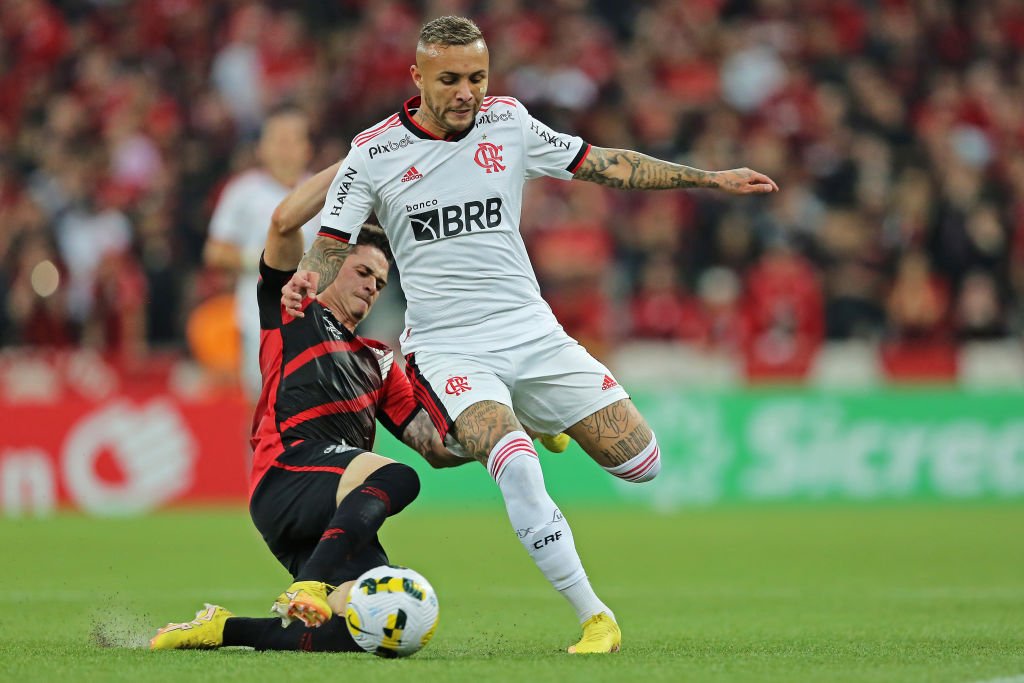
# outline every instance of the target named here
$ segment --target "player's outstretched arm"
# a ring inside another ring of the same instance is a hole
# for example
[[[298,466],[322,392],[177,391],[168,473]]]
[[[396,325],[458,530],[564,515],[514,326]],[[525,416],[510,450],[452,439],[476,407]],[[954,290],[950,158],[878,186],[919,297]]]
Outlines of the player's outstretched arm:
[[[276,207],[272,216],[264,251],[264,260],[269,266],[278,270],[292,270],[299,264],[304,248],[301,227],[313,218],[324,205],[329,187],[341,163],[339,162],[321,171],[297,186]]]
[[[733,194],[758,194],[778,191],[778,186],[770,177],[747,168],[743,168],[720,171],[707,171],[661,160],[630,150],[592,147],[586,157],[574,174],[574,178],[621,189],[641,189],[648,190],[702,188],[718,189]]]
[[[474,461],[469,457],[461,457],[444,446],[436,429],[424,410],[421,409],[406,428],[402,435],[402,440],[406,445],[420,453],[427,462],[434,468],[442,468],[459,466]]]

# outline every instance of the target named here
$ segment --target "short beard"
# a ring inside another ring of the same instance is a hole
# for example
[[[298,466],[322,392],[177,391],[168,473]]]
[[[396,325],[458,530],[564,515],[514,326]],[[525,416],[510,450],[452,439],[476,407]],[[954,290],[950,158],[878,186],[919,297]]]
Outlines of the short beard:
[[[423,105],[424,103],[430,112],[439,128],[446,133],[450,134],[462,132],[463,129],[456,129],[447,124],[444,116],[444,112],[437,109],[428,101],[424,100]]]

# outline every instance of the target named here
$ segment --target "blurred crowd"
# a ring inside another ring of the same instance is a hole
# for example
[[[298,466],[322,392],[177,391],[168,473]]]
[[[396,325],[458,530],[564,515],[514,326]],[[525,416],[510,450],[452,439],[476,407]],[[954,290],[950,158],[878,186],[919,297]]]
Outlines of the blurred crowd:
[[[388,115],[415,92],[407,72],[422,21],[444,13],[472,16],[487,35],[491,56],[490,94],[512,94],[548,125],[606,147],[628,148],[705,169],[751,166],[778,181],[780,194],[738,200],[707,191],[624,193],[590,184],[541,181],[528,184],[522,228],[546,297],[565,327],[599,356],[628,339],[676,340],[744,355],[754,365],[800,367],[826,339],[861,339],[910,349],[1019,335],[1024,327],[1024,0],[652,0],[638,3],[613,0],[326,0],[316,3],[228,0],[0,0],[0,345],[83,345],[140,358],[153,348],[183,347],[188,318],[197,305],[231,286],[201,262],[212,207],[227,180],[255,164],[252,146],[266,111],[283,102],[297,103],[311,116],[316,153],[311,169],[323,168],[345,155],[350,137]]]

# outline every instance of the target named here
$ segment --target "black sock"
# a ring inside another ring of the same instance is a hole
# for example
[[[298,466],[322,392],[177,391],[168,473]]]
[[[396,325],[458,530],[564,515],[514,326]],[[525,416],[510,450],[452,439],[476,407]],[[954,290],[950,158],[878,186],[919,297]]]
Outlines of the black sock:
[[[399,512],[415,499],[420,489],[418,476],[413,468],[400,463],[390,463],[375,471],[357,488],[345,496],[312,554],[297,576],[296,581],[325,581],[353,553],[374,537],[386,518]]]
[[[294,621],[287,628],[282,628],[280,618],[263,618],[231,617],[225,621],[223,636],[223,646],[248,646],[260,650],[283,650],[325,652],[358,652],[362,650],[350,636],[343,617],[337,615],[317,628],[308,628],[298,621]]]

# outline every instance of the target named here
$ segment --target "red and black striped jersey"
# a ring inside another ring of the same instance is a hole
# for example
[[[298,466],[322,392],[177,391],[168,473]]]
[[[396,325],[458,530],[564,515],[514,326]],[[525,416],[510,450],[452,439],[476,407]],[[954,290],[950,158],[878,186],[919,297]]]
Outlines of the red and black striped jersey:
[[[337,321],[329,309],[312,299],[304,303],[304,317],[296,318],[286,312],[280,302],[282,288],[294,272],[271,269],[261,258],[257,294],[261,326],[260,363],[263,385],[253,422],[251,436],[254,458],[250,482],[250,494],[276,457],[287,447],[304,440],[327,440],[366,450],[373,448],[377,419],[399,439],[419,408],[403,372],[392,371],[393,351],[384,343],[356,336]]]

